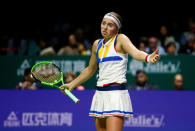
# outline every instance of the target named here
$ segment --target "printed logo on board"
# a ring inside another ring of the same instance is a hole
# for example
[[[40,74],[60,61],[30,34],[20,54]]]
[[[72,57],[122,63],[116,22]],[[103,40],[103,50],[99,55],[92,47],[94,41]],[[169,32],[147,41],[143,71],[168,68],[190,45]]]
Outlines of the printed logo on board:
[[[22,63],[19,69],[17,69],[17,76],[23,76],[24,75],[24,71],[25,69],[30,67],[30,65],[27,59],[25,59]]]
[[[32,112],[24,112],[22,115],[22,125],[25,126],[64,126],[62,125],[72,126],[72,113],[62,112],[64,113],[52,112],[54,113],[50,112],[49,113],[41,112],[34,113]]]
[[[133,74],[131,75],[135,75],[137,70],[143,70],[148,73],[166,73],[171,74],[179,72],[182,69],[180,68],[181,62],[177,60],[178,61],[159,61],[158,63],[154,64],[146,64],[142,62],[132,59],[129,63],[128,68],[130,69],[126,72]]]
[[[6,120],[4,122],[4,127],[19,127],[20,126],[20,122],[17,117],[15,112],[13,110],[8,116]]]
[[[134,117],[133,118],[129,118],[125,120],[124,126],[127,127],[146,127],[155,128],[159,128],[165,125],[165,116],[162,114],[134,114]]]
[[[72,126],[72,122],[73,114],[68,112],[23,112],[19,118],[21,118],[21,120],[20,121],[13,110],[8,116],[6,120],[4,122],[4,127],[27,127],[32,126],[30,127],[45,126]]]
[[[86,65],[86,61],[84,60],[51,60],[49,61],[57,65],[63,73],[72,72],[76,73],[80,73],[85,69]],[[41,60],[37,60],[35,63],[41,62]]]

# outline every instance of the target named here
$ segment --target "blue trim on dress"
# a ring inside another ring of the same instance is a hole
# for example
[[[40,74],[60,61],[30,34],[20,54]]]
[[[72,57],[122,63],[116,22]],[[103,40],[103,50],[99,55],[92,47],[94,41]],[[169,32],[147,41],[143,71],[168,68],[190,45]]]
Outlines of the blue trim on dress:
[[[102,58],[102,60],[98,57],[98,53],[100,49],[101,48],[103,43],[103,39],[101,39],[100,41],[99,39],[98,45],[97,52],[96,50],[97,64],[98,64],[102,62],[111,61],[119,61],[123,60],[123,58],[119,56],[113,56]],[[116,43],[118,35],[117,35],[114,42],[114,46],[116,46]]]
[[[99,39],[97,51],[96,52],[97,64],[99,64],[100,60],[98,56],[98,52],[102,45],[102,40],[103,42],[102,38],[100,41]]]
[[[93,113],[103,115],[101,114],[108,113],[120,113],[129,114],[133,114],[133,112],[128,112],[117,110],[114,110],[110,111],[105,111],[101,112],[95,111],[89,111],[89,113]]]
[[[124,59],[119,56],[109,56],[111,57],[106,57],[102,59],[103,60],[99,62],[113,61],[120,61]]]
[[[114,46],[116,46],[116,45],[117,41],[116,43],[117,39],[118,35],[117,35],[114,42]]]

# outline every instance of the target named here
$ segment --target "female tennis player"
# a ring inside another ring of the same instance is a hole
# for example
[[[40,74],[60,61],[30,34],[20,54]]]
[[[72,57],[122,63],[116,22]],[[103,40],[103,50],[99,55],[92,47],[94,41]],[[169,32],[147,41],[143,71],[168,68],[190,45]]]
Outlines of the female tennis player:
[[[91,108],[88,116],[94,116],[95,120],[95,123],[97,131],[120,131],[123,129],[124,117],[133,117],[133,112],[130,97],[127,89],[126,88],[126,84],[127,82],[126,77],[128,54],[137,60],[149,63],[155,63],[159,61],[160,55],[157,54],[158,50],[154,51],[151,55],[137,49],[132,43],[126,35],[119,33],[121,26],[121,19],[120,15],[114,12],[106,14],[103,18],[101,25],[101,32],[103,39],[96,40],[93,44],[92,50],[92,54],[90,59],[89,64],[77,78],[71,82],[61,86],[62,89],[67,88],[70,90],[72,90],[79,85],[84,82],[92,76],[98,68],[98,78],[97,82],[96,91],[93,97]]]

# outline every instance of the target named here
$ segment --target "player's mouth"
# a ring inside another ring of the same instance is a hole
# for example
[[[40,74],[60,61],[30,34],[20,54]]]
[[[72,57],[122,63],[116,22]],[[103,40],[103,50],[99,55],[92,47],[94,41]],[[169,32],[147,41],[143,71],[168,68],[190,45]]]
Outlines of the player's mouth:
[[[103,34],[106,35],[108,33],[105,31],[103,31]]]

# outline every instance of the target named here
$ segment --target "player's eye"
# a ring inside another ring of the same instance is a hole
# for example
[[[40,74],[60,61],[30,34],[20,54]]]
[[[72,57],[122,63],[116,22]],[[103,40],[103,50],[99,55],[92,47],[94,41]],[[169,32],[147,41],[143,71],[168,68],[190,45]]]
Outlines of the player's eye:
[[[107,23],[104,21],[103,20],[102,25],[105,25]]]
[[[107,25],[111,28],[113,27],[113,24],[112,25],[111,23]]]

